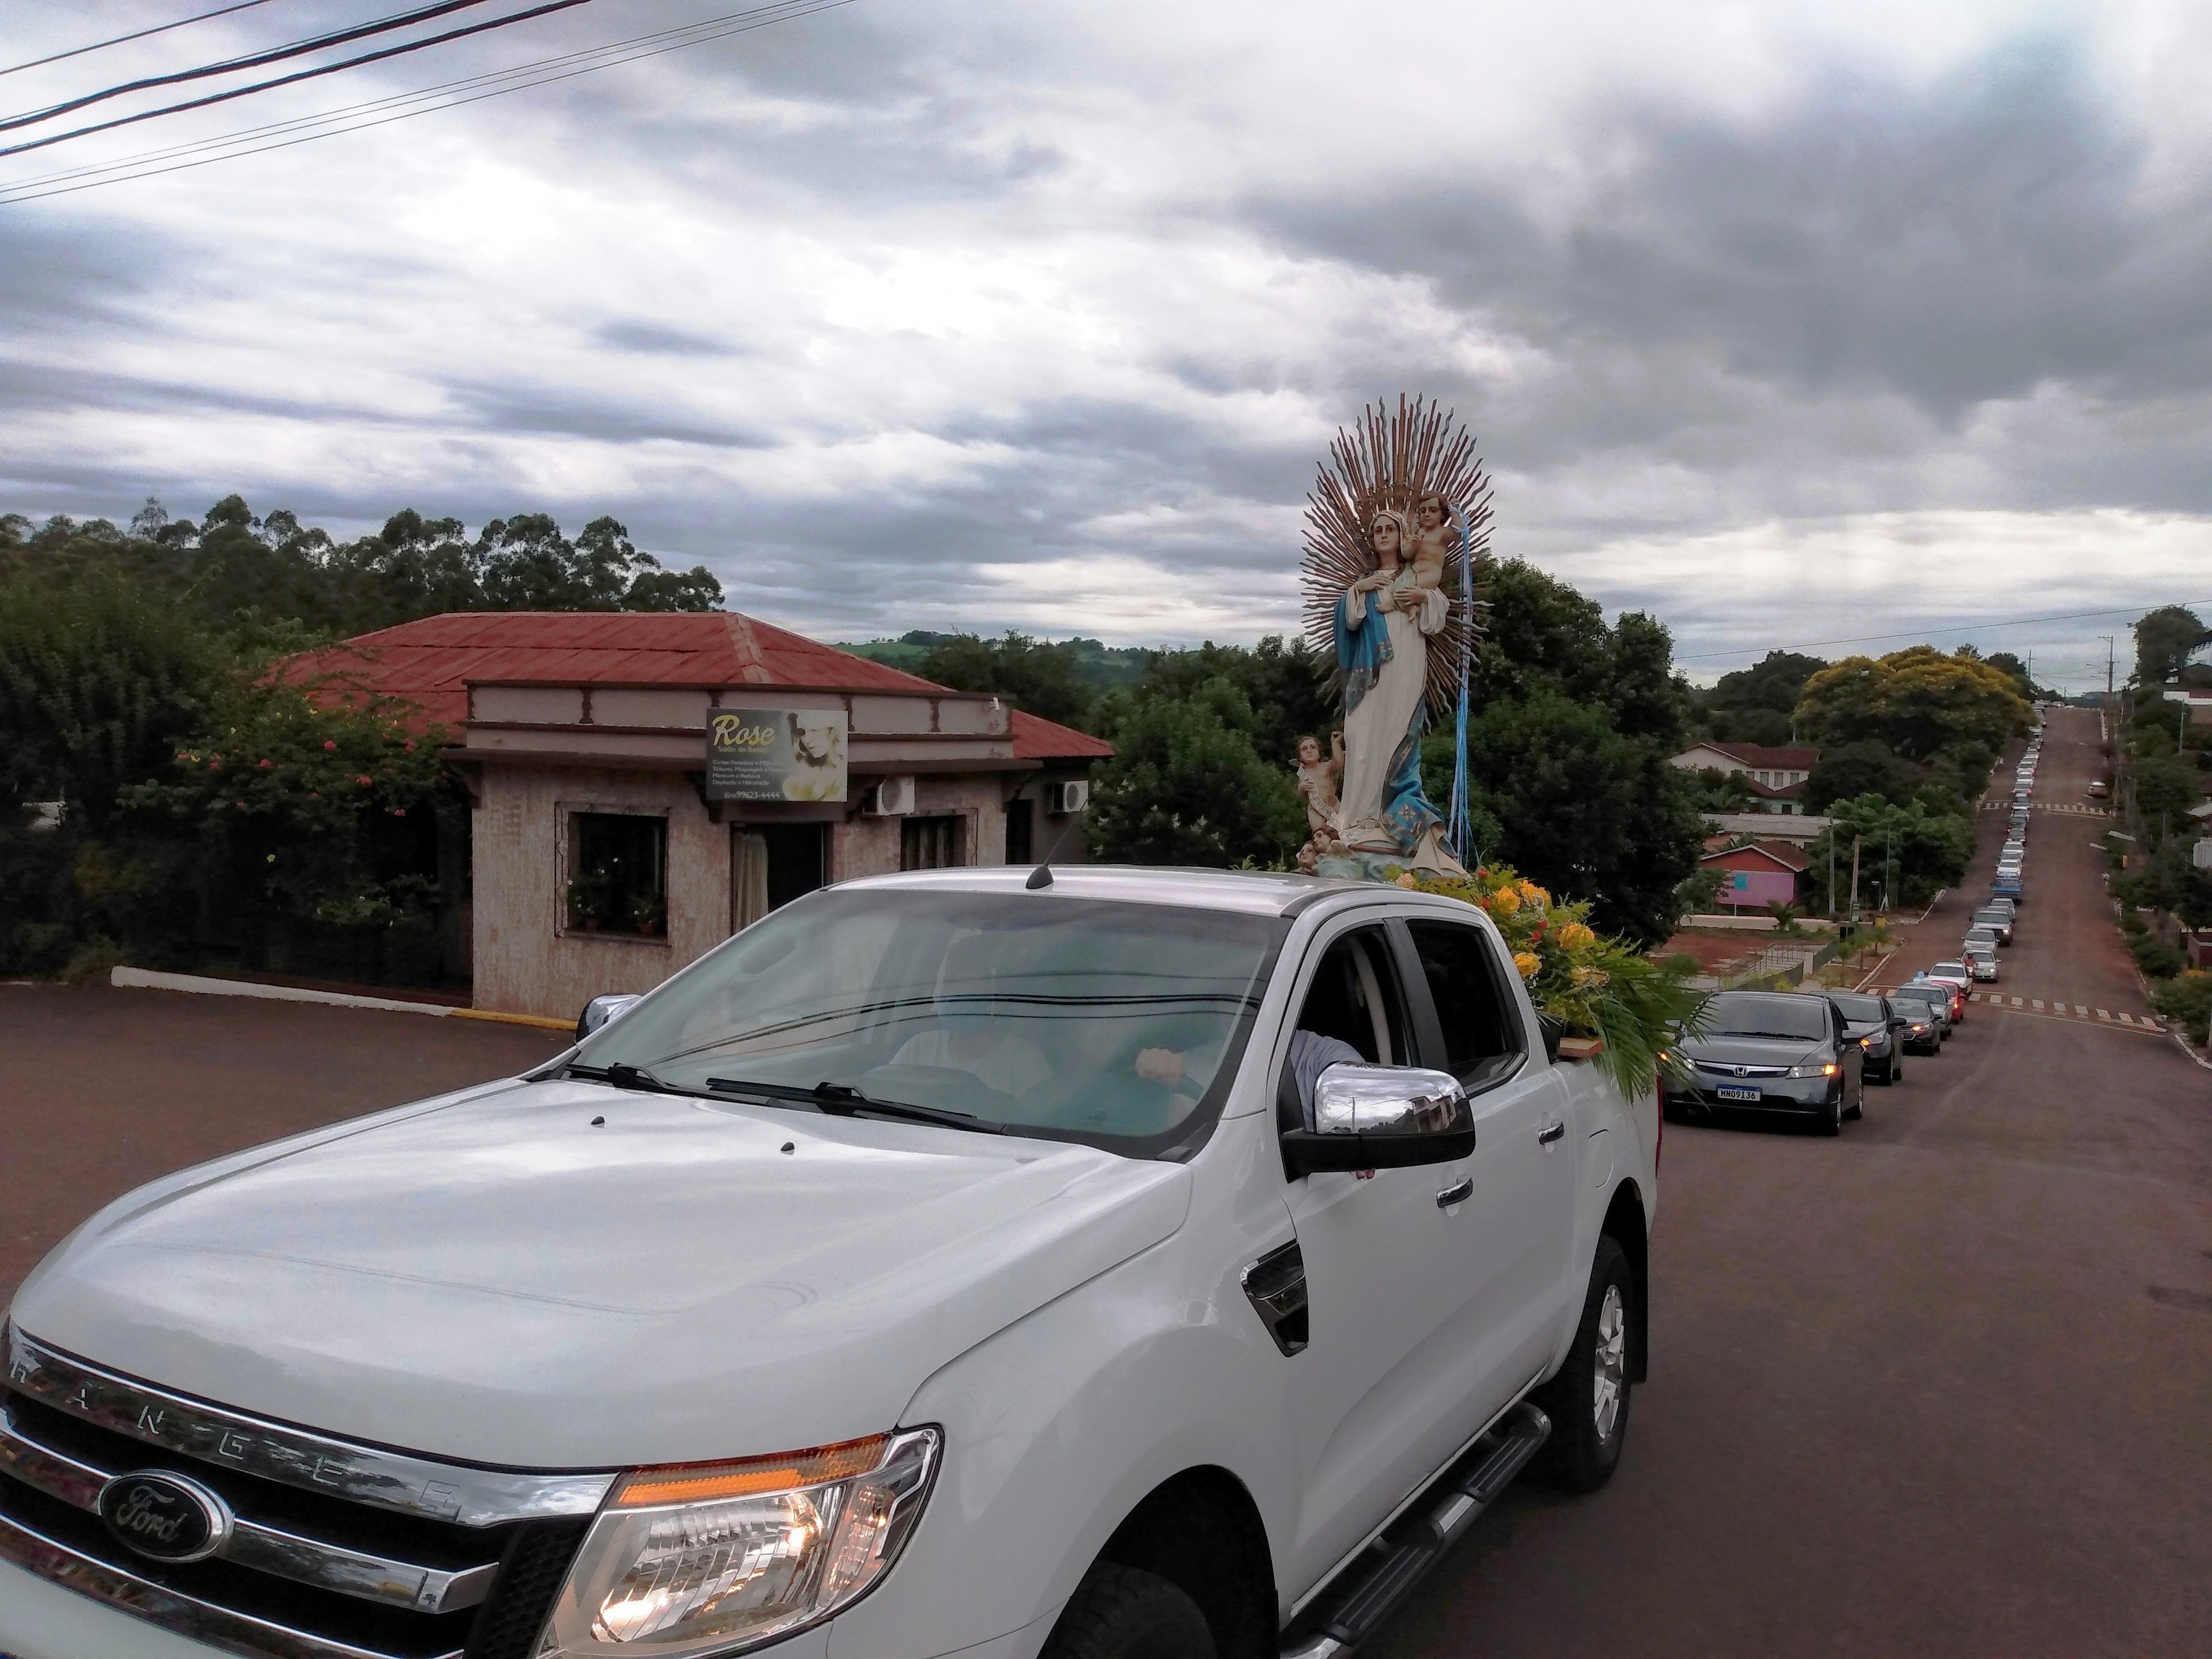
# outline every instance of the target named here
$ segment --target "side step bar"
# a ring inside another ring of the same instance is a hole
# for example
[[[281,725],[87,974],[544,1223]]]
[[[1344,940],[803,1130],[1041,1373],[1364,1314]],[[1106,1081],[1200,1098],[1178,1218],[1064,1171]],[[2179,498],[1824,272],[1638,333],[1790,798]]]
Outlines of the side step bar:
[[[1523,1401],[1432,1490],[1433,1508],[1398,1522],[1343,1575],[1344,1590],[1331,1596],[1331,1610],[1316,1620],[1298,1621],[1313,1632],[1282,1651],[1282,1659],[1342,1659],[1378,1630],[1409,1592],[1460,1539],[1548,1437],[1552,1425],[1543,1411]]]

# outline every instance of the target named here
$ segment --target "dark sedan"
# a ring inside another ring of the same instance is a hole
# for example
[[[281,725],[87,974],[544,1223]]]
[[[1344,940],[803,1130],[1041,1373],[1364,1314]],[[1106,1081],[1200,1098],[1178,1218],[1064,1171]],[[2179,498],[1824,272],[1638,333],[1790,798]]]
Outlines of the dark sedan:
[[[1909,1054],[1938,1054],[1942,1042],[1948,1039],[1950,1029],[1950,997],[1948,990],[1930,985],[1903,987],[1889,994],[1890,1002],[1907,1022],[1907,1028],[1899,1033],[1903,1048]]]
[[[1863,1049],[1846,1031],[1844,1016],[1825,994],[1726,990],[1711,996],[1705,1032],[1679,1042],[1674,1056],[1680,1061],[1662,1084],[1662,1103],[1671,1111],[1691,1109],[1710,1115],[1735,1110],[1788,1114],[1810,1119],[1823,1133],[1838,1134],[1844,1117],[1861,1115],[1863,1103]]]
[[[1863,1077],[1887,1086],[1902,1079],[1901,1037],[1911,1024],[1882,994],[1832,992],[1827,999],[1844,1018],[1846,1037],[1861,1044]]]

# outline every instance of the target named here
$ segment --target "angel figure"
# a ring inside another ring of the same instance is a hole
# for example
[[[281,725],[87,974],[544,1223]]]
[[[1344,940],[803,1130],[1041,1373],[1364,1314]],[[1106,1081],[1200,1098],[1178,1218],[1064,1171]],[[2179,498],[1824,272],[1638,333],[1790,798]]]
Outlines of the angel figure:
[[[1331,826],[1339,806],[1339,788],[1344,769],[1346,750],[1342,732],[1332,732],[1330,757],[1324,760],[1319,738],[1310,735],[1301,737],[1297,743],[1297,792],[1304,800],[1310,834],[1316,836]]]

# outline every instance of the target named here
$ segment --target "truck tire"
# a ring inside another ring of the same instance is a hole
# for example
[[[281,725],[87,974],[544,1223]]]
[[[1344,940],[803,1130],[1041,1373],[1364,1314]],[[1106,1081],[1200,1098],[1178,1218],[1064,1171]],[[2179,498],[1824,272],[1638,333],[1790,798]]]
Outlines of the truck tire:
[[[1062,1613],[1039,1659],[1216,1659],[1217,1649],[1210,1626],[1197,1603],[1180,1588],[1158,1575],[1110,1562],[1099,1562],[1091,1568]]]
[[[1628,1325],[1634,1306],[1628,1258],[1610,1234],[1599,1238],[1584,1307],[1567,1358],[1559,1372],[1532,1396],[1553,1422],[1553,1430],[1534,1465],[1553,1485],[1574,1492],[1589,1492],[1607,1483],[1619,1462],[1627,1426],[1631,1390],[1627,1375],[1628,1356],[1633,1346]]]

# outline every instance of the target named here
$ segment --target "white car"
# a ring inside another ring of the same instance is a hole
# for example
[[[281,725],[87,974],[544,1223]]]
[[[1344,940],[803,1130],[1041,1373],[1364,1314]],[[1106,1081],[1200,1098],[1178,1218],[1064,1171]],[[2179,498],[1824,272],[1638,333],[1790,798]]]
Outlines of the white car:
[[[304,1134],[164,1178],[104,1208],[46,1258],[14,1298],[0,1452],[0,1652],[18,1659],[411,1656],[704,1659],[775,1645],[780,1659],[1337,1653],[1360,1642],[1534,1454],[1571,1490],[1610,1476],[1642,1376],[1661,1127],[1656,1091],[1626,1100],[1589,1062],[1558,1059],[1492,923],[1471,906],[1387,886],[1259,875],[1083,868],[949,870],[852,882],[805,896],[735,936],[539,1070]]]
[[[1965,960],[1972,980],[1977,982],[1990,982],[1997,981],[2000,977],[1997,955],[1993,945],[1987,948],[1972,948],[1965,952]]]

